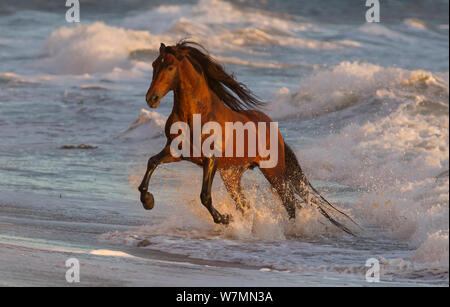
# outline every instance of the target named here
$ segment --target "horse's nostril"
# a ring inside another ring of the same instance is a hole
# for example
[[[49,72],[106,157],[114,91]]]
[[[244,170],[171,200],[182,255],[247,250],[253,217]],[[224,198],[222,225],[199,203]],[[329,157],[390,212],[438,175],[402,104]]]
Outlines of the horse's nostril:
[[[158,100],[159,96],[158,95],[154,95],[153,100],[153,102],[156,102]]]

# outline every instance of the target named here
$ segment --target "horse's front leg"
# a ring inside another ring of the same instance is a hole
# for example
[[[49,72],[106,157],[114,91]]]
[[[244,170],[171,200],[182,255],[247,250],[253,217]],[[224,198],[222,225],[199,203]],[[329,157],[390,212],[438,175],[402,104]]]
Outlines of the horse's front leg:
[[[230,216],[221,214],[214,208],[212,204],[211,189],[213,181],[217,168],[217,160],[214,156],[210,158],[204,158],[203,163],[203,179],[201,195],[200,196],[202,204],[207,208],[213,218],[215,223],[228,224],[230,220]]]
[[[141,192],[140,199],[143,205],[144,209],[151,210],[154,206],[154,198],[152,194],[148,190],[149,182],[152,174],[156,168],[160,164],[174,162],[181,160],[182,159],[173,157],[170,153],[170,149],[167,145],[161,152],[156,155],[149,158],[146,171],[142,181],[138,189]]]

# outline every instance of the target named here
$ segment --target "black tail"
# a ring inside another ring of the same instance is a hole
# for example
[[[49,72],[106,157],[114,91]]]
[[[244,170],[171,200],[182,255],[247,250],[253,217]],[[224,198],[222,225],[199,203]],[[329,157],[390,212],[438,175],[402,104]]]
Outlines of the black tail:
[[[285,142],[284,146],[285,150],[286,178],[288,182],[292,185],[293,189],[306,203],[311,204],[317,208],[321,214],[333,224],[345,232],[351,235],[356,236],[352,231],[332,217],[330,215],[325,209],[330,209],[350,220],[352,223],[361,228],[355,221],[346,214],[334,206],[319,193],[309,182],[301,168],[296,156],[290,147]]]

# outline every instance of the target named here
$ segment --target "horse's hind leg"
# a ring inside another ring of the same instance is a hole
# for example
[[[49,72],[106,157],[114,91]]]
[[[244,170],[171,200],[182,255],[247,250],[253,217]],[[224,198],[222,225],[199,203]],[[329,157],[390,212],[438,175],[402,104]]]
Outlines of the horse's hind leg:
[[[280,167],[276,167],[272,168],[260,168],[265,177],[276,191],[280,197],[283,204],[288,213],[290,219],[295,219],[295,209],[297,205],[301,207],[298,200],[295,197],[294,193],[291,188],[287,180],[285,179],[284,172]]]
[[[204,158],[203,165],[203,179],[201,195],[200,196],[202,204],[207,208],[213,218],[214,222],[217,223],[228,224],[230,219],[229,215],[222,215],[214,208],[212,204],[211,189],[213,181],[217,168],[217,160],[214,156],[210,158]]]
[[[219,171],[224,184],[232,199],[236,203],[236,208],[243,213],[249,208],[249,204],[246,198],[241,189],[241,179],[243,174],[245,170],[244,168],[231,168],[233,169],[221,170]]]

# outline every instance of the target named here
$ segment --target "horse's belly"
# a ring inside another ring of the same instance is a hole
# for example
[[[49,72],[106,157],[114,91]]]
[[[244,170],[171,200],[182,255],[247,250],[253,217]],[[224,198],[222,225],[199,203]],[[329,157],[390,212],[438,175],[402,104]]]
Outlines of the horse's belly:
[[[253,167],[258,164],[255,157],[248,158],[250,157],[237,157],[239,158],[231,157],[218,157],[217,159],[218,165],[218,169],[240,168],[241,167],[246,168]],[[203,166],[203,161],[204,157],[192,157],[188,158],[183,158],[186,160],[195,164],[199,166]]]

